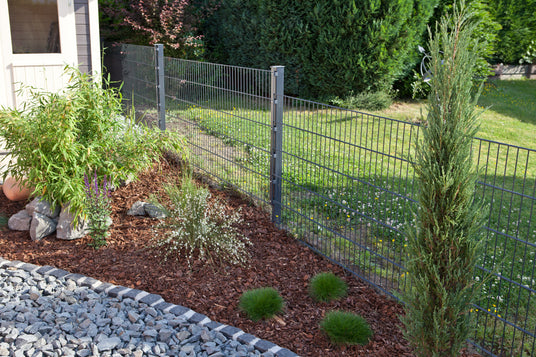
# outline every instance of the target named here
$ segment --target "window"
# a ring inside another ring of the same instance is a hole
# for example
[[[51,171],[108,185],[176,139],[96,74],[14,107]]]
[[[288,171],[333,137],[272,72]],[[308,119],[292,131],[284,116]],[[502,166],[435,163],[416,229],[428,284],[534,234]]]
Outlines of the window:
[[[59,32],[58,13],[58,7],[57,0],[8,0],[8,4],[12,44],[13,54],[38,53],[61,53]]]

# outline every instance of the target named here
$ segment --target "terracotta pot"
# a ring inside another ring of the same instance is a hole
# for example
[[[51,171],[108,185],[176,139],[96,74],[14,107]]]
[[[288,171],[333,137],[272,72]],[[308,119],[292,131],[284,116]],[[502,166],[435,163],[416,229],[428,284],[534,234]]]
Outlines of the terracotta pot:
[[[9,200],[14,201],[19,201],[28,199],[30,195],[30,189],[22,185],[14,178],[9,176],[4,182],[2,188],[4,194]]]

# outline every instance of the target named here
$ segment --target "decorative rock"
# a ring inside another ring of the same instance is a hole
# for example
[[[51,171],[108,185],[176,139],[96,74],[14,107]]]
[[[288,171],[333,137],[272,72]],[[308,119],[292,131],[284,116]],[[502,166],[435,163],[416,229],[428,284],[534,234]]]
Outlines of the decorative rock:
[[[52,219],[57,218],[60,212],[60,208],[58,204],[55,207],[53,211],[51,205],[48,201],[42,199],[41,197],[37,197],[25,207],[28,214],[31,215],[35,212],[42,214]]]
[[[114,357],[132,356],[136,357],[149,356],[257,357],[264,351],[271,350],[276,346],[267,341],[259,340],[251,345],[252,334],[247,340],[232,340],[214,329],[239,336],[247,336],[243,333],[236,335],[240,330],[213,322],[201,326],[197,324],[195,316],[200,315],[180,306],[159,302],[160,296],[149,294],[148,302],[156,302],[155,308],[144,302],[142,298],[137,300],[123,296],[119,298],[111,293],[113,285],[100,282],[109,288],[101,290],[90,289],[86,284],[88,279],[78,274],[71,274],[49,267],[45,269],[23,264],[22,269],[16,268],[21,262],[9,262],[0,258],[2,265],[0,272],[0,356],[27,357],[47,357],[52,356],[85,357],[93,356]],[[297,356],[284,349],[278,349],[284,354],[265,352],[264,356]],[[139,296],[139,290],[132,289],[134,296]],[[119,287],[121,291],[129,288]]]
[[[8,222],[8,226],[10,230],[26,231],[30,229],[31,219],[33,218],[25,211],[27,210],[22,210],[9,218]]]
[[[136,201],[127,213],[127,215],[136,216],[144,216],[146,213],[144,207],[146,204],[145,202],[141,201]]]
[[[22,185],[13,177],[7,177],[2,186],[3,191],[5,195],[9,200],[14,201],[20,201],[28,199],[30,193],[30,189]]]
[[[33,241],[38,241],[47,236],[53,233],[56,229],[56,225],[54,221],[48,217],[40,213],[34,212],[32,218],[30,228],[30,236]]]
[[[97,346],[99,351],[108,351],[113,349],[119,345],[121,344],[121,342],[120,338],[116,337],[112,337],[110,338],[105,338],[101,341],[99,342]]]
[[[174,332],[173,330],[169,329],[162,329],[161,331],[160,329],[159,335],[158,337],[160,341],[167,343],[168,343],[172,336]]]
[[[70,240],[78,239],[84,237],[88,233],[88,229],[87,225],[85,221],[79,218],[77,225],[75,227],[73,217],[69,211],[67,204],[66,206],[62,207],[57,226],[57,239]]]
[[[166,214],[165,214],[164,210],[156,205],[149,203],[144,204],[144,209],[147,215],[152,218],[162,219],[166,218]]]
[[[134,323],[139,319],[139,315],[136,313],[132,311],[129,311],[127,315],[128,319],[132,322],[130,323]]]

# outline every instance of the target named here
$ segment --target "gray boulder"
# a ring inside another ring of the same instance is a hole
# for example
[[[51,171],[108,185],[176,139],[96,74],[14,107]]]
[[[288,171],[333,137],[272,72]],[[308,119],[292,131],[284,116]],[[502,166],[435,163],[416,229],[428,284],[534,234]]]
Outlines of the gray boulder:
[[[32,218],[29,214],[28,214],[26,210],[22,210],[17,213],[16,214],[11,216],[8,221],[8,228],[12,230],[25,231],[29,231]]]
[[[57,230],[57,238],[65,240],[72,240],[81,238],[85,236],[88,232],[88,227],[86,222],[80,217],[76,225],[74,223],[74,218],[70,212],[69,213],[68,204],[62,207],[59,217],[59,220],[56,228]]]
[[[162,219],[166,218],[166,214],[162,208],[154,204],[150,203],[145,203],[144,208],[145,212],[149,217],[153,218]]]
[[[41,197],[37,197],[31,202],[25,208],[27,212],[30,216],[35,212],[39,213],[53,219],[57,217],[60,212],[60,208],[58,204],[53,210],[50,203],[50,202],[41,199]]]
[[[138,201],[134,203],[132,207],[128,210],[127,215],[136,216],[143,216],[146,214],[144,206],[146,205],[146,203],[142,201]]]
[[[56,225],[54,221],[50,218],[44,215],[37,212],[33,212],[30,228],[30,236],[33,241],[39,241],[43,238],[53,233],[56,229]]]

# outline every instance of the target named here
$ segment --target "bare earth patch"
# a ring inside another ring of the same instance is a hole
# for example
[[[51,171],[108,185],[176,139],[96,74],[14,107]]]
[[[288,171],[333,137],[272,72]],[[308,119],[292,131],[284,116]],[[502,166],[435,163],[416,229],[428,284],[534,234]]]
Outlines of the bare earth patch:
[[[176,176],[178,169],[166,162],[141,175],[140,179],[113,192],[113,224],[107,246],[97,250],[88,246],[91,240],[87,237],[77,241],[62,241],[50,236],[39,242],[31,242],[28,232],[0,230],[0,257],[11,260],[17,260],[40,265],[49,265],[112,283],[159,294],[168,302],[185,306],[206,315],[212,320],[235,326],[245,331],[289,349],[303,356],[412,356],[408,346],[402,335],[398,316],[403,313],[402,307],[391,299],[378,293],[363,282],[310,250],[271,223],[268,214],[241,199],[212,189],[212,195],[224,200],[229,210],[241,209],[244,221],[239,230],[254,243],[250,248],[251,257],[248,268],[232,266],[209,266],[196,261],[190,271],[185,260],[165,261],[151,248],[152,228],[156,220],[127,216],[126,212],[134,202],[161,191],[163,182],[168,178]],[[374,332],[372,340],[366,346],[339,347],[331,344],[317,326],[326,312],[335,309],[351,311],[365,317]],[[286,301],[284,314],[268,321],[252,322],[237,308],[240,295],[246,290],[266,286],[275,287]],[[331,303],[316,303],[307,294],[308,280],[318,272],[331,271],[345,280],[349,286],[347,298]],[[0,193],[0,214],[11,215],[24,207],[25,203],[10,202]]]

